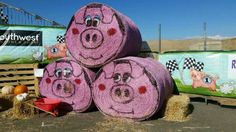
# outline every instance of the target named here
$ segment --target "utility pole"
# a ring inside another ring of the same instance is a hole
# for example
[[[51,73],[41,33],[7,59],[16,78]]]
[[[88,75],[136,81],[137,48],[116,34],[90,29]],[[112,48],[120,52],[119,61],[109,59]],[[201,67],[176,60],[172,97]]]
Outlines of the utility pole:
[[[161,24],[159,24],[159,53],[161,53]]]
[[[207,49],[207,23],[205,22],[203,23],[204,37],[204,51],[208,50]]]

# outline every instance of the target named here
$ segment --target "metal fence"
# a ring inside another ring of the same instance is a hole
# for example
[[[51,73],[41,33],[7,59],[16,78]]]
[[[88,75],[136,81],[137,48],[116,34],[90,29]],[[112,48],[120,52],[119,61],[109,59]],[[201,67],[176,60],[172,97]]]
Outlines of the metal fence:
[[[12,6],[2,2],[0,2],[0,24],[7,25],[25,25],[42,26],[46,26],[61,27],[65,27],[65,26],[58,23],[54,21],[47,19],[36,14],[31,13],[26,11],[23,9]]]

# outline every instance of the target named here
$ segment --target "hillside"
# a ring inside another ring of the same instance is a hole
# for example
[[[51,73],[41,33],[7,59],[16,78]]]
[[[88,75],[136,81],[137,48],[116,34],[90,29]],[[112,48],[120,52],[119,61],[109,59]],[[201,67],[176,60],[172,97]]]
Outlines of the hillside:
[[[204,50],[204,40],[200,38],[198,38],[196,39],[177,40],[162,40],[162,44],[161,48],[162,52],[169,51],[189,51]],[[209,39],[208,37],[207,42],[207,47],[206,45],[207,50],[236,50],[236,38],[225,39],[221,40],[217,39]],[[158,40],[151,40],[143,42],[142,52],[143,51],[149,51],[158,52],[159,47],[159,43]]]

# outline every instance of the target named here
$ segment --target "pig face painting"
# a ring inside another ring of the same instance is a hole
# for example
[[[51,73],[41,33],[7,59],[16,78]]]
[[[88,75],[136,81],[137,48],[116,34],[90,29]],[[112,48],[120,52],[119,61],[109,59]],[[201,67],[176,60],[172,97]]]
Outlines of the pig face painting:
[[[57,61],[48,65],[45,69],[44,71],[44,75],[41,81],[40,82],[39,90],[41,95],[50,98],[56,98],[69,105],[75,111],[82,112],[88,109],[88,108],[91,104],[92,100],[90,85],[91,80],[90,79],[89,74],[86,73],[83,67],[82,67],[74,61],[70,60],[63,59],[58,61]]]
[[[93,85],[93,95],[94,101],[100,111],[106,115],[116,117],[120,117],[132,119],[137,120],[143,120],[148,118],[155,113],[158,108],[159,102],[159,92],[157,88],[156,82],[150,74],[146,71],[144,67],[133,61],[125,60],[117,60],[119,61],[114,61],[105,66],[99,73],[96,80]]]
[[[87,67],[99,67],[108,62],[119,56],[125,56],[129,52],[122,50],[126,47],[126,51],[130,49],[126,46],[127,44],[128,42],[133,48],[130,54],[139,51],[141,44],[141,39],[140,34],[137,30],[135,25],[121,20],[121,15],[111,8],[101,4],[95,3],[86,6],[77,11],[73,16],[68,27],[66,34],[66,41],[68,49],[73,58],[79,62]],[[132,30],[133,39],[127,39],[126,35],[130,34]],[[129,24],[135,29],[129,29],[130,33],[127,33],[126,26],[127,28]]]
[[[190,70],[190,74],[192,81],[192,87],[195,88],[201,87],[209,89],[211,91],[216,91],[216,80],[219,78],[211,76],[201,71],[198,71],[192,68]]]
[[[67,56],[67,51],[66,44],[64,43],[58,43],[49,47],[45,46],[47,53],[47,59],[51,60],[52,59],[58,58],[62,58]]]

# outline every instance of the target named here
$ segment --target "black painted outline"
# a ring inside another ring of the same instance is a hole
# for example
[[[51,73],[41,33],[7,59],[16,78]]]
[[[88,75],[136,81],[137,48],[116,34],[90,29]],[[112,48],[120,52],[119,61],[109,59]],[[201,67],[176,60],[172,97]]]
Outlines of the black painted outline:
[[[150,77],[152,78],[151,80],[149,79],[151,81],[151,83],[154,87],[156,89],[157,93],[158,96],[157,101],[159,105],[156,105],[153,112],[148,115],[145,116],[141,118],[135,118],[125,117],[123,118],[135,120],[139,121],[148,119],[149,118],[155,114],[157,109],[160,107],[160,90],[159,92],[158,87],[159,87],[156,81],[149,71],[146,70],[146,68],[137,62],[133,60],[121,59],[125,61],[122,62],[124,62],[128,61],[130,63],[129,61],[131,61],[135,63],[144,69],[145,73],[144,71],[142,75],[145,74],[146,74],[148,78]],[[99,110],[101,112],[105,115],[115,117],[120,117],[118,116],[114,116],[110,114],[103,112],[101,108],[95,103],[95,104]],[[98,78],[101,74],[103,72],[105,71],[101,69],[102,70],[98,72],[99,74],[95,77]],[[93,93],[92,95],[93,99],[95,99],[95,95]],[[112,79],[110,78],[106,78],[106,73],[105,75],[105,79]],[[153,81],[155,82],[152,83],[152,81]],[[110,109],[112,108],[110,107],[109,107]],[[95,88],[94,86],[93,88]],[[125,114],[124,112],[123,114]],[[114,61],[113,62],[114,64]],[[93,89],[92,90],[93,92]]]

